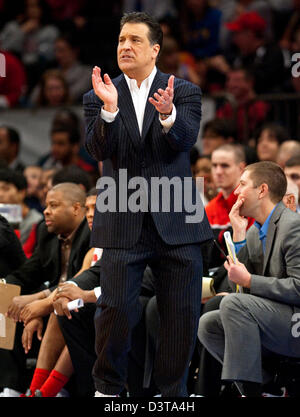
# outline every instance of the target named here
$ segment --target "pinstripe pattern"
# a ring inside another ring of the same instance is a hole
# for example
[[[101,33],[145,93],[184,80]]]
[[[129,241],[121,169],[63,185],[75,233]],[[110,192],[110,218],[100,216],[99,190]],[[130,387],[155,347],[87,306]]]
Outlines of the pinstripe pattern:
[[[96,389],[107,394],[119,393],[126,383],[127,373],[126,367],[132,329],[139,319],[140,311],[138,300],[144,270],[149,263],[157,279],[156,292],[162,321],[155,370],[156,382],[164,396],[187,396],[185,379],[189,362],[194,348],[200,312],[202,265],[202,257],[199,243],[211,239],[213,235],[206,216],[201,223],[186,224],[186,211],[175,212],[171,193],[170,213],[157,212],[151,214],[126,212],[118,212],[95,213],[92,236],[92,246],[105,248],[101,260],[101,282],[102,292],[95,317],[97,359],[93,371]],[[150,103],[146,104],[142,133],[140,136],[132,99],[124,75],[113,80],[118,92],[119,113],[113,123],[106,123],[100,117],[101,102],[92,90],[83,97],[86,123],[86,148],[93,157],[103,161],[103,175],[114,179],[118,190],[120,169],[127,169],[128,181],[133,177],[144,177],[149,184],[152,177],[182,178],[191,177],[189,150],[196,141],[201,117],[201,93],[199,88],[183,80],[176,79],[174,87],[174,103],[176,107],[176,120],[168,134],[164,133],[155,109]],[[169,75],[157,71],[150,90],[151,97],[158,88],[166,88]],[[192,193],[196,194],[195,183]]]
[[[189,150],[196,141],[201,117],[201,90],[193,84],[176,78],[174,88],[174,102],[177,112],[176,120],[173,126],[167,134],[163,133],[157,112],[151,103],[147,103],[145,113],[142,134],[142,138],[139,132],[132,99],[125,79],[122,75],[113,80],[118,91],[119,97],[118,105],[120,110],[114,123],[106,123],[101,119],[100,112],[102,103],[92,90],[84,96],[84,106],[86,125],[86,147],[88,151],[95,159],[104,161],[103,166],[103,175],[114,178],[118,190],[119,178],[119,169],[128,169],[128,181],[133,177],[139,176],[144,177],[149,185],[152,177],[191,177]],[[138,240],[140,234],[144,214],[140,212],[114,213],[109,212],[103,213],[96,211],[94,221],[92,236],[92,245],[96,247],[125,248],[132,247]],[[201,242],[212,238],[212,233],[206,217],[201,223],[189,224],[185,222],[187,214],[184,209],[181,213],[173,212],[173,200],[171,200],[171,213],[152,213],[153,219],[160,235],[165,242],[171,244],[180,244]],[[168,75],[157,71],[149,93],[150,97],[159,88],[163,88],[167,86]],[[128,197],[136,190],[128,190]]]
[[[112,394],[120,392],[126,383],[127,373],[127,354],[130,349],[130,339],[131,331],[140,318],[141,309],[138,299],[143,272],[148,263],[156,276],[156,292],[161,320],[158,351],[156,355],[155,372],[156,382],[164,396],[183,396],[187,395],[185,377],[195,344],[196,336],[200,313],[202,262],[199,244],[172,246],[165,244],[159,236],[149,214],[145,216],[140,240],[133,249],[104,249],[101,261],[101,279],[102,295],[98,301],[98,306],[95,318],[96,340],[95,346],[98,358],[93,369],[93,373],[96,389],[103,393]]]

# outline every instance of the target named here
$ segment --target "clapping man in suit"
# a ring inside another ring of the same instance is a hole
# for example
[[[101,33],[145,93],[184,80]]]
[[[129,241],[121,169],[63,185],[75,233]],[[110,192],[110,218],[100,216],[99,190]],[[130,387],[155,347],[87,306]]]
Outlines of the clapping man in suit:
[[[124,202],[120,197],[124,187],[128,189],[128,207],[135,195],[122,175],[125,171],[129,181],[142,178],[148,186],[153,178],[170,180],[176,178],[178,185],[191,178],[189,151],[196,141],[201,117],[201,91],[197,86],[160,72],[155,66],[162,42],[162,32],[158,23],[145,13],[129,13],[122,18],[117,52],[118,64],[122,74],[112,81],[107,73],[102,77],[100,68],[94,67],[92,77],[93,89],[83,97],[86,126],[86,147],[91,156],[103,163],[103,177],[110,180],[111,188],[99,190],[92,234],[92,245],[104,248],[101,264],[102,295],[98,300],[95,317],[97,358],[93,371],[97,396],[116,396],[123,390],[127,379],[127,357],[130,346],[131,333],[140,316],[141,308],[138,301],[144,269],[148,263],[157,278],[156,288],[161,324],[156,358],[155,375],[156,382],[163,396],[187,396],[186,379],[189,362],[194,349],[200,311],[202,264],[200,243],[212,238],[212,233],[205,214],[192,224],[187,221],[188,209],[176,210],[175,204],[176,192],[170,196],[169,212],[161,210],[163,201],[153,198],[160,208],[150,211],[147,203],[139,210],[124,209]],[[119,190],[116,197],[117,206],[112,210],[101,210],[102,193],[110,193]],[[197,194],[194,182],[190,195],[185,196],[189,202]],[[198,198],[195,206],[201,209],[202,205]]]
[[[277,164],[267,161],[248,165],[241,177],[240,184],[235,192],[239,196],[229,215],[233,229],[233,237],[238,255],[238,262],[234,263],[229,257],[225,264],[230,282],[239,286],[244,291],[230,294],[224,297],[218,310],[206,313],[200,318],[198,334],[200,341],[213,356],[223,364],[222,373],[222,381],[236,381],[241,392],[246,396],[260,396],[262,389],[263,378],[262,365],[262,354],[274,353],[294,357],[300,357],[300,339],[296,337],[292,329],[294,313],[300,313],[300,219],[298,214],[286,208],[281,199],[286,195],[287,181],[283,171]],[[247,216],[253,217],[256,221],[246,234]]]

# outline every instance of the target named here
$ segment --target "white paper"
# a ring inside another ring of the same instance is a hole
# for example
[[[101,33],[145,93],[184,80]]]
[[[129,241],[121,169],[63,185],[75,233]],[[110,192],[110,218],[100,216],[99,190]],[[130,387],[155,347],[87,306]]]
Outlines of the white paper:
[[[72,310],[80,308],[84,306],[84,303],[82,299],[80,298],[69,302],[67,305],[68,308],[70,312],[71,310],[72,312]]]
[[[6,320],[5,316],[1,313],[0,314],[0,337],[1,337],[5,338],[6,336]]]
[[[224,234],[224,236],[228,252],[229,255],[232,260],[236,265],[237,262],[237,258],[235,250],[235,247],[231,237],[231,235],[229,231],[226,231]]]
[[[67,306],[69,311],[71,311],[80,308],[84,306],[84,303],[83,299],[79,298],[72,301],[68,302]],[[57,313],[55,309],[54,312],[57,316]]]

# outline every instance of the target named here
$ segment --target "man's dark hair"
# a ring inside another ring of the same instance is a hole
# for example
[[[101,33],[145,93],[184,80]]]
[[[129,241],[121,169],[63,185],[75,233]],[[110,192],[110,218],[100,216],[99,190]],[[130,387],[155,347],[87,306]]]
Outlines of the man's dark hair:
[[[57,172],[56,172],[52,178],[52,185],[54,186],[58,184],[67,182],[70,183],[80,184],[84,187],[86,192],[91,189],[92,183],[91,185],[91,180],[89,176],[85,171],[80,168],[76,166],[69,166],[64,168],[63,168]]]
[[[5,125],[1,125],[0,128],[4,129],[7,131],[7,135],[10,143],[12,144],[16,144],[18,150],[20,143],[20,136],[17,130],[9,126]]]
[[[289,135],[287,130],[284,127],[277,123],[271,122],[267,122],[260,127],[254,136],[255,136],[256,142],[258,142],[258,140],[261,134],[264,130],[270,130],[279,144],[289,139]]]
[[[95,187],[92,188],[88,191],[86,196],[88,197],[93,196],[97,196],[98,194],[97,188]]]
[[[69,140],[71,144],[79,144],[81,140],[80,132],[75,128],[69,128],[65,126],[61,125],[54,125],[51,130],[51,136],[56,133],[67,133],[68,135]]]
[[[268,185],[269,189],[270,198],[272,202],[276,204],[281,201],[284,196],[286,192],[287,186],[287,179],[285,174],[281,167],[275,163],[270,161],[262,161],[247,166],[244,170],[249,172],[250,177],[253,182],[254,187],[258,187],[264,183]]]
[[[237,132],[235,123],[233,121],[226,119],[216,118],[206,122],[203,127],[203,135],[208,130],[212,131],[217,136],[221,136],[225,138],[226,139],[232,137],[235,142],[236,138]]]
[[[22,190],[26,190],[27,188],[27,182],[26,178],[21,172],[8,168],[4,169],[0,169],[0,181],[7,182],[7,183],[15,185],[15,186],[19,191]]]
[[[140,12],[133,12],[129,13],[125,13],[121,19],[120,24],[120,31],[126,23],[142,23],[147,25],[149,30],[149,35],[148,37],[151,45],[158,44],[160,45],[160,49],[161,51],[163,40],[163,33],[160,25],[156,19],[146,13]]]
[[[296,156],[293,156],[286,161],[285,166],[288,167],[300,166],[300,156],[298,155],[294,155]]]

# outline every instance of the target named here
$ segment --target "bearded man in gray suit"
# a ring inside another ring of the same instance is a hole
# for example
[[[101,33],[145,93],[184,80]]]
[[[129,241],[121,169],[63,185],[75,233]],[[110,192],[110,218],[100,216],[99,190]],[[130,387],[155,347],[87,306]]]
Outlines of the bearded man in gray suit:
[[[200,318],[198,336],[201,342],[212,355],[223,364],[221,380],[235,382],[245,396],[257,396],[261,394],[263,378],[262,363],[262,353],[272,352],[291,357],[300,357],[300,339],[295,329],[296,313],[300,313],[300,216],[285,207],[281,200],[286,193],[287,181],[283,171],[278,165],[266,161],[249,165],[241,176],[240,184],[236,190],[238,198],[230,213],[230,218],[233,229],[233,238],[238,255],[238,260],[235,264],[229,257],[225,264],[230,282],[243,290],[223,297],[219,310],[206,313]],[[256,221],[246,234],[247,216],[254,218]]]

